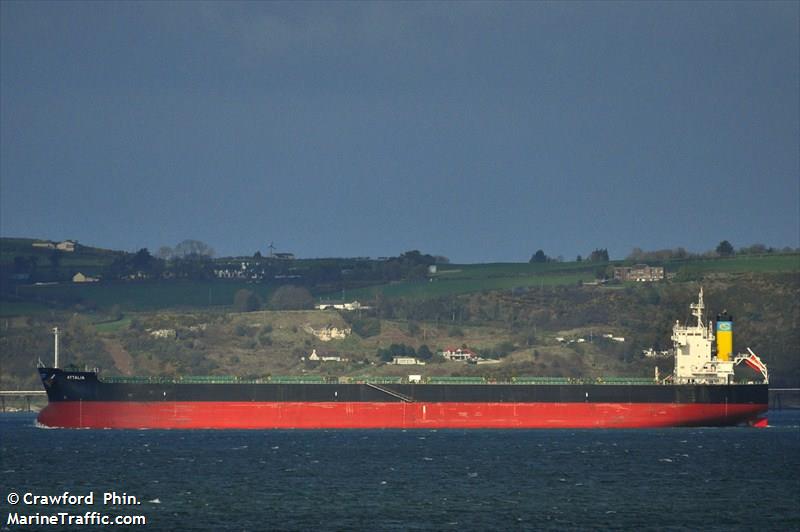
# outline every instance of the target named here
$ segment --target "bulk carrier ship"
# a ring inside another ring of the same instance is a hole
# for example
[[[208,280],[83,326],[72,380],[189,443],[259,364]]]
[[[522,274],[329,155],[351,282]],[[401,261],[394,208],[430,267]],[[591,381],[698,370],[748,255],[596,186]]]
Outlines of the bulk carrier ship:
[[[39,367],[39,373],[48,396],[48,404],[39,414],[37,423],[49,427],[77,428],[168,429],[412,429],[605,428],[644,428],[682,426],[765,425],[768,405],[768,370],[755,353],[732,355],[732,318],[719,315],[715,324],[703,322],[705,308],[701,288],[698,301],[690,306],[697,323],[690,325],[675,324],[672,335],[675,363],[674,373],[663,379],[611,379],[580,382],[557,378],[520,377],[508,382],[491,382],[469,378],[380,379],[290,377],[249,380],[232,377],[139,378],[127,377],[100,377],[97,371],[66,371],[58,368],[58,332],[54,367]],[[734,383],[734,367],[743,362],[762,375],[763,382]]]

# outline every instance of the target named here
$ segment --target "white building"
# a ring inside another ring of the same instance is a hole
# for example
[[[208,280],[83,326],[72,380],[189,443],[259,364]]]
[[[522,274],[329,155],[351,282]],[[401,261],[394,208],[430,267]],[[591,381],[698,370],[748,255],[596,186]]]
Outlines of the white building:
[[[317,354],[316,349],[313,349],[311,354],[309,355],[308,360],[312,361],[331,362],[343,362],[347,361],[347,359],[337,355],[325,355],[321,356]]]
[[[327,301],[321,302],[315,305],[316,310],[346,310],[350,311],[359,310],[366,310],[372,307],[362,305],[359,301],[355,300],[351,302],[337,301]]]
[[[394,356],[392,360],[392,364],[397,365],[425,365],[425,362],[419,360],[413,357],[403,356]]]
[[[175,329],[159,329],[150,331],[149,332],[150,336],[157,338],[168,339],[173,339],[177,337],[177,333]]]
[[[72,282],[77,283],[85,283],[98,282],[100,278],[88,276],[78,271],[72,278]]]
[[[338,328],[329,325],[320,329],[315,329],[309,325],[304,328],[305,331],[313,335],[323,342],[328,342],[337,339],[344,339],[351,334],[352,330],[351,328]]]
[[[65,240],[56,244],[56,249],[67,252],[74,252],[77,242],[73,240]]]
[[[56,243],[49,241],[38,241],[33,243],[32,246],[36,248],[55,249],[66,252],[74,252],[78,241],[72,240],[66,240]]]
[[[455,361],[462,361],[466,362],[473,361],[477,361],[480,357],[473,351],[467,348],[454,348],[450,347],[441,352],[441,354],[445,359]]]

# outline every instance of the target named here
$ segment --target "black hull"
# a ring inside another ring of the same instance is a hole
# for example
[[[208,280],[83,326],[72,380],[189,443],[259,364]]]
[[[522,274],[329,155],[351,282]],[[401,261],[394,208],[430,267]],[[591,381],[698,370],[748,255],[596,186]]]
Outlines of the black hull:
[[[119,402],[288,402],[295,403],[358,402],[489,403],[581,403],[768,404],[768,384],[701,385],[615,384],[386,384],[374,385],[365,383],[345,384],[224,383],[218,384],[192,383],[103,383],[94,372],[67,372],[45,368],[40,371],[50,402],[76,401]]]

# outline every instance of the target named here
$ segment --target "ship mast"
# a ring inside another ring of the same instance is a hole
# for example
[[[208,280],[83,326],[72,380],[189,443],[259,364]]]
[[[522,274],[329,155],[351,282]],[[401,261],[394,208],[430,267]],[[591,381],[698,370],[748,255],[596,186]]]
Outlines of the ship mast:
[[[54,327],[52,331],[54,335],[54,368],[58,369],[59,365],[59,344],[58,339],[59,331],[58,327]]]
[[[703,289],[701,286],[699,293],[699,298],[697,303],[690,304],[690,308],[693,316],[697,317],[697,328],[703,328],[705,327],[702,321],[702,317],[704,313],[705,308],[704,303],[703,293]]]

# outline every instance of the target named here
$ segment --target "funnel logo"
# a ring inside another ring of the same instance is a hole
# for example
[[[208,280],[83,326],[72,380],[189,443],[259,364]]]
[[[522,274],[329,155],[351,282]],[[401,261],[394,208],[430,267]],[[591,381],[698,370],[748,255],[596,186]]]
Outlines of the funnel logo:
[[[720,331],[724,332],[728,332],[732,331],[732,324],[733,323],[725,321],[727,322],[718,322],[717,325],[717,330]]]

